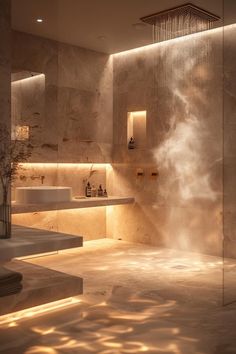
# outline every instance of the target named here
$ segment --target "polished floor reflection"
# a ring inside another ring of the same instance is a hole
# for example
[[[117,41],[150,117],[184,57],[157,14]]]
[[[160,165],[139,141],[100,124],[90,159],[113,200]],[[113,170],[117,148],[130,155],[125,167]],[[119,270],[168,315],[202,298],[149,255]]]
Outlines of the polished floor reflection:
[[[222,308],[222,260],[216,257],[204,256],[160,248],[104,239],[97,241],[88,241],[83,249],[64,251],[60,254],[28,260],[28,262],[84,277],[84,295],[78,297],[79,302],[43,315],[10,322],[1,326],[0,341],[0,353],[9,354],[21,353],[36,354],[78,353],[82,354],[91,353],[110,354],[133,353],[174,354],[231,354],[236,353],[235,327],[236,323],[236,304]],[[231,296],[236,295],[236,288],[233,283],[236,267],[232,260],[228,277],[227,290]]]

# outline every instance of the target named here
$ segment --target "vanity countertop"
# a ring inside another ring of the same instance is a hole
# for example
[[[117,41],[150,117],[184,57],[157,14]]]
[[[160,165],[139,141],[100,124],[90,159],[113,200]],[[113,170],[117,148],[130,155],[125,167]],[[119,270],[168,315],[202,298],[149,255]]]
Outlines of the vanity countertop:
[[[136,200],[132,197],[123,197],[112,196],[108,197],[93,197],[89,198],[83,197],[76,197],[71,200],[67,202],[49,203],[27,204],[20,204],[13,201],[12,204],[12,214],[28,213],[35,212],[41,212],[45,211],[58,210],[75,209],[93,207],[110,206],[128,204],[133,204]]]

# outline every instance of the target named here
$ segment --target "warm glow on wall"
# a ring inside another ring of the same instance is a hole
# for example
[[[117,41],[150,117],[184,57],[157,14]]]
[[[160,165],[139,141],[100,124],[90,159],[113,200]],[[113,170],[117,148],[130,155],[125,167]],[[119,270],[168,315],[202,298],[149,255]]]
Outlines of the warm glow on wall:
[[[36,73],[38,74],[32,73],[31,76],[22,78],[17,78],[10,84],[15,85],[21,83],[25,83],[29,82],[33,80],[44,79],[45,81],[45,74],[39,73],[41,74]]]
[[[91,167],[95,168],[107,168],[111,167],[111,164],[107,163],[46,163],[42,162],[40,163],[21,163],[21,165],[22,167],[27,169],[36,168],[77,168],[87,168]]]
[[[12,130],[12,140],[17,140],[21,141],[28,140],[29,138],[29,126],[22,126],[16,125]]]
[[[146,111],[135,111],[131,112],[128,112],[134,117],[140,116],[144,118],[145,118],[146,114]]]
[[[127,117],[127,144],[131,140],[129,139],[134,138],[135,142],[135,147],[141,148],[146,146],[146,118],[147,112],[145,111],[134,111],[132,112],[128,112]]]
[[[236,27],[236,23],[234,24],[233,24],[216,28],[204,31],[205,32],[200,32],[172,39],[161,42],[156,43],[147,45],[140,47],[124,51],[112,54],[112,56],[119,56],[133,54],[143,51],[149,50],[156,47],[165,46],[171,43],[176,43],[186,41],[190,39],[196,39],[203,36],[205,33],[205,35],[209,35],[222,32],[222,35],[224,30],[227,30]]]
[[[69,306],[75,305],[80,303],[81,301],[75,297],[70,297],[72,298],[69,298],[53,302],[38,306],[12,313],[6,315],[0,316],[0,325],[7,325],[10,327],[18,326],[16,322],[25,319],[27,319],[42,315],[47,314],[50,312],[62,309]]]

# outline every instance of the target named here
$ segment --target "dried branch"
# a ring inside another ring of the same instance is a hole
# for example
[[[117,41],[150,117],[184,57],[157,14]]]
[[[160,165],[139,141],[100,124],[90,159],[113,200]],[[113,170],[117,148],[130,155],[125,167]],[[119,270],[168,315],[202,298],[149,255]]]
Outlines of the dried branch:
[[[11,136],[7,128],[3,126],[0,126],[0,182],[2,186],[4,203],[7,199],[8,192],[12,183],[15,179],[19,168],[21,163],[26,162],[32,153],[32,145],[27,141],[17,140],[17,136],[12,142]]]
[[[93,169],[94,164],[92,164],[89,170],[88,175],[87,177],[83,178],[83,184],[87,183],[89,180],[93,175],[94,174],[98,172],[98,171],[99,170]]]

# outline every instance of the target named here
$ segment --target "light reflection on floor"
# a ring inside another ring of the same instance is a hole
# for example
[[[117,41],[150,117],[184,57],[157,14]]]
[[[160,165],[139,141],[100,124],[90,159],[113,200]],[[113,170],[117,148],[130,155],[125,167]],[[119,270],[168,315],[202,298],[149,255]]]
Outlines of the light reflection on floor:
[[[236,322],[236,305],[223,308],[221,304],[222,297],[222,262],[220,258],[193,254],[110,240],[92,241],[82,249],[63,252],[59,254],[33,260],[29,262],[84,277],[84,295],[79,297],[79,303],[64,309],[42,316],[18,321],[12,326],[2,326],[0,334],[0,353],[8,354],[44,354],[73,353],[84,354],[89,353],[112,354],[132,353],[171,354],[236,354],[235,328]],[[233,277],[234,264],[230,263],[231,276]],[[229,291],[236,293],[236,289],[229,288]]]

